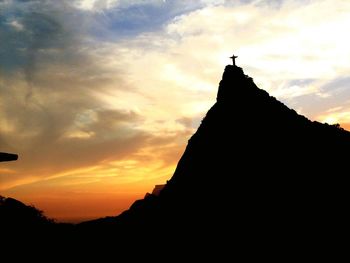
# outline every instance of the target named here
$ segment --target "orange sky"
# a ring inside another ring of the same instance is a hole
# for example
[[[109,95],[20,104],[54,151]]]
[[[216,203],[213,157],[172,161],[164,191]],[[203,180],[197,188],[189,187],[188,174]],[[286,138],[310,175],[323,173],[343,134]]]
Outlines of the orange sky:
[[[170,178],[191,134],[195,131],[206,112],[215,101],[217,89],[224,68],[233,52],[239,56],[237,62],[254,80],[257,85],[310,119],[331,123],[341,123],[343,127],[350,129],[350,104],[349,77],[350,39],[347,33],[350,25],[350,2],[345,0],[295,1],[230,1],[212,0],[188,1],[138,0],[126,1],[118,0],[26,1],[11,0],[0,2],[0,151],[19,153],[19,161],[0,164],[0,195],[13,197],[42,209],[49,216],[62,221],[74,221],[118,214],[130,206],[135,199],[143,197],[146,192],[151,192],[155,184],[163,184]]]

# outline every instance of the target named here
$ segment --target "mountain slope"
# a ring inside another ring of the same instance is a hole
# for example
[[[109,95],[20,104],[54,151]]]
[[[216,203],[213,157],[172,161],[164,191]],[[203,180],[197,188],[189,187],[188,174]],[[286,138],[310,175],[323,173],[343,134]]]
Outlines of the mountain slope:
[[[347,175],[343,172],[347,167],[346,149],[350,149],[350,133],[336,126],[312,122],[284,105],[256,86],[251,78],[245,75],[241,68],[234,66],[227,66],[219,86],[217,101],[207,114],[197,131],[190,140],[173,176],[158,196],[148,195],[142,200],[136,201],[129,209],[119,216],[87,222],[80,225],[81,229],[88,230],[95,229],[100,234],[114,234],[113,229],[119,234],[133,235],[160,236],[166,240],[185,235],[190,240],[213,242],[203,236],[209,233],[216,235],[232,233],[239,238],[262,235],[277,236],[283,233],[284,236],[306,235],[306,233],[319,236],[321,227],[323,236],[327,230],[341,227],[347,203]]]

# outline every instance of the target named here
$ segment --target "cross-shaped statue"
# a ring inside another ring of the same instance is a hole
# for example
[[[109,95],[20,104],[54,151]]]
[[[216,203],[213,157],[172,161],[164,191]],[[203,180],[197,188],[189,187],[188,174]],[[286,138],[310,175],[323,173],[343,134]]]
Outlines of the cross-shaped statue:
[[[231,58],[233,62],[233,66],[236,66],[235,59],[239,56],[232,55],[234,56],[230,57]]]

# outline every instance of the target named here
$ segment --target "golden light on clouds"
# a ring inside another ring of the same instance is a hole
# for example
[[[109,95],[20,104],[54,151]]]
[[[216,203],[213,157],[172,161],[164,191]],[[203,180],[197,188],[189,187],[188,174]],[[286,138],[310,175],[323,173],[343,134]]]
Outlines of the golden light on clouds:
[[[233,52],[239,56],[237,62],[254,80],[257,85],[312,119],[331,123],[336,122],[348,126],[350,106],[349,76],[350,38],[347,32],[350,25],[350,2],[342,0],[300,1],[124,1],[104,1],[96,0],[49,2],[12,0],[0,2],[0,51],[0,150],[19,153],[20,158],[17,162],[0,164],[0,194],[35,204],[49,215],[60,219],[75,220],[117,214],[127,208],[136,198],[140,198],[156,184],[164,183],[170,178],[191,134],[195,131],[206,112],[215,101],[217,89],[224,68]]]

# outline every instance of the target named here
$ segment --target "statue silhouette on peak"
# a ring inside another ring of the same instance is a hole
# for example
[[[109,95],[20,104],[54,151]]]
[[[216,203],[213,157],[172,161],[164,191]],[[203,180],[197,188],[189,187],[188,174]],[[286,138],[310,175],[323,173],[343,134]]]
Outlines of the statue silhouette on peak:
[[[230,57],[232,60],[233,66],[237,66],[236,65],[235,59],[239,57],[237,56],[233,55]]]

